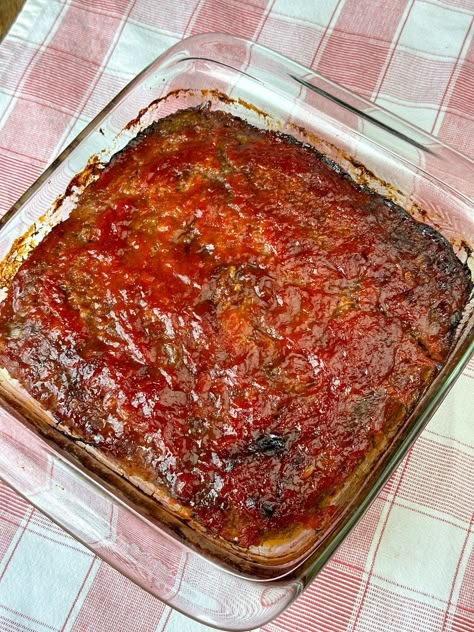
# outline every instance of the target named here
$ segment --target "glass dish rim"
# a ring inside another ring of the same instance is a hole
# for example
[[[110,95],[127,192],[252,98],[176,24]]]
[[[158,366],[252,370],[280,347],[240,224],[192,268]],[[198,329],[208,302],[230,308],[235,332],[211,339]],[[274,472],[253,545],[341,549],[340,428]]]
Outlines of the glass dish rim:
[[[162,59],[180,49],[189,41],[196,42],[211,38],[243,42],[272,57],[285,66],[291,65],[306,75],[311,75],[334,87],[336,91],[343,92],[374,110],[382,112],[392,121],[412,130],[418,135],[426,139],[432,145],[453,153],[459,158],[474,166],[474,160],[413,124],[360,96],[341,85],[273,50],[244,38],[222,33],[202,33],[180,41],[165,51],[139,73],[114,97],[108,103],[58,156],[4,215],[0,220],[0,230],[4,227],[29,200],[58,167],[72,152],[100,123],[121,100],[130,91],[139,83],[152,67],[159,66]],[[310,577],[318,572],[366,510],[398,463],[405,455],[408,448],[423,429],[434,411],[440,404],[453,383],[474,351],[474,340],[458,351],[459,357],[453,369],[446,376],[441,371],[435,383],[444,378],[426,404],[420,418],[411,424],[410,429],[400,446],[394,451],[377,480],[371,487],[370,491],[344,525],[337,531],[337,535],[309,567]],[[471,199],[444,182],[443,184],[472,204]],[[254,581],[275,581],[285,577],[284,575],[271,580],[254,578]],[[306,567],[304,562],[296,567],[295,572]],[[214,561],[201,554],[209,563]],[[379,121],[373,119],[374,124],[381,125]],[[185,541],[179,540],[183,545],[188,546]],[[389,130],[397,135],[396,130]],[[221,566],[225,572],[229,570]],[[411,142],[407,136],[406,141]],[[342,102],[342,106],[348,105]]]
[[[291,58],[268,47],[243,37],[219,31],[209,31],[183,38],[164,51],[138,73],[122,88],[110,100],[84,127],[73,139],[54,159],[38,177],[0,218],[0,228],[7,223],[14,213],[31,198],[36,191],[53,172],[97,125],[121,100],[123,96],[139,83],[152,67],[158,64],[166,56],[181,48],[183,43],[205,41],[211,37],[243,42],[286,64],[290,64],[309,74],[321,79],[336,90],[344,93],[376,111],[382,112],[392,121],[410,129],[415,133],[429,140],[431,144],[453,153],[460,159],[469,163],[474,169],[474,159],[451,145],[397,114],[392,112],[333,80]],[[399,136],[398,132],[375,118],[370,116],[371,122]],[[448,184],[447,186],[473,204],[473,199]],[[353,112],[353,108],[346,103],[338,100],[338,104]],[[413,140],[406,136],[404,140],[413,144]],[[356,112],[366,118],[366,112]],[[311,89],[316,88],[308,83],[307,87]]]

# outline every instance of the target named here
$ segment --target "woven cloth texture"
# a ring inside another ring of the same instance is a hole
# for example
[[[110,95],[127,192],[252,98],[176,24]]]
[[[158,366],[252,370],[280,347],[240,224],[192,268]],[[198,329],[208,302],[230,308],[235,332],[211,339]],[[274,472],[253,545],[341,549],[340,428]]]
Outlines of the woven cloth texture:
[[[474,0],[122,0],[28,0],[0,49],[0,213],[4,213],[101,108],[142,69],[162,52],[185,36],[212,31],[229,32],[257,41],[308,66],[403,117],[474,158]],[[357,527],[304,594],[276,620],[261,629],[270,632],[429,632],[441,630],[474,631],[474,484],[474,363],[472,359],[446,400]],[[193,631],[208,629],[163,605],[104,563],[4,485],[0,484],[0,631],[96,631],[100,632]]]

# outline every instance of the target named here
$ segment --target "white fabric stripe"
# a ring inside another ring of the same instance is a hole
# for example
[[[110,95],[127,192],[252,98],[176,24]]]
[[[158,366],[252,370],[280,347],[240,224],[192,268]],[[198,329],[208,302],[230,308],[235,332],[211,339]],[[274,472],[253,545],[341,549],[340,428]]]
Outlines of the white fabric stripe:
[[[69,123],[64,130],[50,156],[50,163],[54,160],[64,147],[71,131],[74,127],[78,120],[82,119],[81,114],[85,105],[90,98],[91,95],[90,90],[86,90],[81,101]],[[106,68],[112,54],[120,38],[124,24],[127,22],[127,18],[136,0],[129,0],[128,8],[119,22],[115,32],[114,37],[104,57],[100,66],[96,71],[95,78],[102,75]]]
[[[93,562],[87,578],[69,616],[69,618],[65,625],[60,632],[69,632],[73,627],[79,613],[90,589],[94,581],[101,564],[103,563],[100,559],[96,557]]]
[[[20,94],[35,65],[37,58],[42,51],[52,39],[61,22],[61,17],[66,11],[69,4],[69,0],[63,0],[63,3],[58,12],[55,23],[48,35],[31,60],[25,73],[21,80],[16,87],[16,95]],[[28,2],[25,9],[22,13],[22,19],[15,22],[12,28],[12,34],[14,35],[17,29],[21,31],[24,27],[23,13],[25,12],[26,24],[30,23],[30,30],[34,30],[34,22],[37,18],[37,11],[42,11],[45,4],[48,0],[32,0]],[[8,119],[9,115],[16,103],[18,96],[14,96],[0,117],[0,131]]]
[[[337,6],[328,25],[327,29],[324,36],[319,45],[319,48],[317,53],[313,60],[312,65],[313,68],[317,69],[318,66],[328,41],[336,24],[340,14],[341,13],[345,3],[345,0],[341,0]]]
[[[24,532],[25,531],[35,509],[31,506],[30,506],[23,519],[19,522],[19,527],[16,532],[11,541],[9,546],[4,555],[0,560],[0,576],[1,578],[6,568],[10,562],[10,559],[16,547],[23,536]],[[0,584],[1,586],[1,579]]]
[[[471,21],[469,32],[465,39],[464,44],[460,53],[459,59],[452,75],[442,103],[434,127],[430,132],[436,136],[439,135],[447,109],[450,100],[454,90],[460,72],[462,67],[462,63],[465,59],[467,53],[471,45],[474,35],[474,21]]]
[[[409,14],[411,11],[415,0],[408,2],[399,21],[398,25],[393,35],[392,41],[387,51],[386,59],[380,71],[378,78],[371,96],[371,100],[375,100],[379,95],[380,97],[381,88],[391,62],[393,53],[396,47],[404,27]]]

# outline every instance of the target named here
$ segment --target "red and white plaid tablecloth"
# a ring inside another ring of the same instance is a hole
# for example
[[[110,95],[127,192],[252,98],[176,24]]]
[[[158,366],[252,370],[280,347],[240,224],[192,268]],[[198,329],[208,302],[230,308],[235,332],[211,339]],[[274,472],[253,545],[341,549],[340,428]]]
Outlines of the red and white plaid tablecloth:
[[[474,157],[474,0],[29,0],[0,48],[0,213],[4,213],[74,136],[137,72],[181,37],[208,31],[223,31],[245,36],[294,58],[410,120]],[[309,589],[282,615],[263,630],[275,632],[366,632],[474,631],[474,364],[472,360],[449,396],[365,517]],[[99,632],[194,631],[207,629],[164,606],[98,559],[5,486],[0,484],[0,631],[95,631]]]

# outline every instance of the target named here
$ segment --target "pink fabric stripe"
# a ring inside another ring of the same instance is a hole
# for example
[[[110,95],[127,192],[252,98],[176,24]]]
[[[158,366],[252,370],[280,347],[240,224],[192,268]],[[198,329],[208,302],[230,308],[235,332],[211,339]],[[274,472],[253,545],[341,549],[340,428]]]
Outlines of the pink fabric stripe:
[[[467,45],[474,14],[473,0],[373,0],[369,5],[356,0],[309,2],[294,0],[55,0],[48,8],[60,7],[56,15],[46,13],[48,0],[27,0],[23,16],[35,15],[35,24],[24,18],[0,46],[0,61],[11,59],[10,68],[0,68],[0,209],[6,209],[41,172],[62,138],[79,123],[85,123],[125,82],[137,57],[143,65],[180,37],[217,28],[251,37],[308,66],[316,65],[323,74],[368,97],[382,98],[391,108],[409,111],[415,123],[422,122],[452,144],[474,155],[474,41]],[[473,516],[474,444],[468,421],[474,417],[474,401],[468,394],[474,378],[474,359],[449,397],[462,397],[466,412],[447,402],[415,445],[399,473],[389,481],[365,517],[304,594],[265,631],[280,632],[431,632],[435,630],[474,631],[474,554],[471,550]],[[100,632],[154,632],[157,628],[171,632],[197,629],[103,563],[91,581],[92,555],[0,483],[0,557],[8,555],[0,582],[0,631],[71,629],[78,632],[100,628]],[[38,536],[38,556],[53,545],[58,558],[84,560],[84,571],[78,578],[71,569],[71,591],[41,606],[32,618],[25,600],[23,609],[8,605],[12,596],[4,591],[6,570],[10,579],[24,573],[19,580],[29,594],[29,576],[21,566],[28,540],[25,529]],[[441,566],[437,577],[414,577],[409,567],[404,572],[378,564],[400,544],[392,530],[394,511],[406,517],[406,524],[427,524],[427,533],[409,532],[422,543],[434,533],[447,533],[450,541],[435,544],[441,560],[449,553],[446,570]],[[44,465],[44,484],[66,485],[60,474]],[[58,625],[51,624],[63,604],[65,610]],[[186,581],[182,573],[175,588],[178,592]],[[415,24],[416,15],[426,15],[426,23]]]

